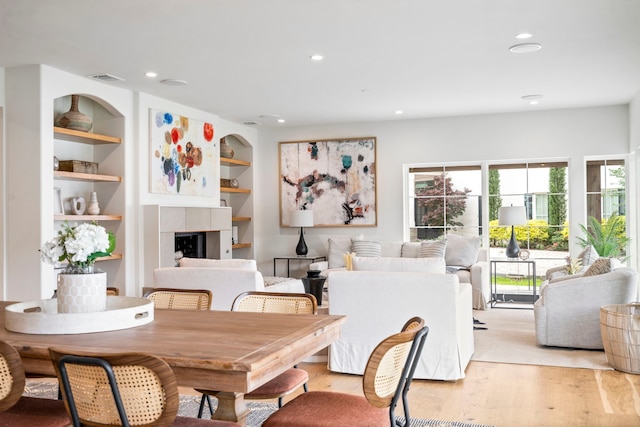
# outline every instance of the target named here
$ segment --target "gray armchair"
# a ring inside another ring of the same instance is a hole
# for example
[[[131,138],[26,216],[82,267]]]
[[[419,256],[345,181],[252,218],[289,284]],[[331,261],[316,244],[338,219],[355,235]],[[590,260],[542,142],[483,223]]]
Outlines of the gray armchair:
[[[541,286],[540,297],[534,305],[536,340],[539,345],[591,349],[603,349],[600,327],[600,307],[609,304],[625,304],[637,300],[638,294],[637,273],[633,269],[624,267],[616,269],[608,273],[592,276],[577,275],[564,277],[556,281],[546,282]]]

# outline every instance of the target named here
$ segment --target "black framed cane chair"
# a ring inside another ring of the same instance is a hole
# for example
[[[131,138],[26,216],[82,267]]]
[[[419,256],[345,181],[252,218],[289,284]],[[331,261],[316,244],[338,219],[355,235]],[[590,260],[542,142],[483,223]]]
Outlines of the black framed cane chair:
[[[231,311],[294,314],[317,314],[317,299],[311,294],[267,292],[257,291],[248,291],[237,296],[232,305]],[[246,394],[245,399],[252,400],[278,399],[278,407],[282,406],[284,397],[302,386],[305,392],[309,391],[307,385],[309,377],[307,372],[294,366],[260,387]],[[211,415],[213,415],[212,404],[210,396],[217,391],[197,389],[203,396],[200,403],[198,417],[202,417],[205,401],[209,407]]]
[[[412,318],[404,326],[401,332],[384,339],[374,350],[370,356],[363,377],[363,385],[364,397],[337,392],[313,391],[299,395],[270,416],[261,426],[265,427],[290,427],[303,426],[308,427],[349,426],[373,427],[380,426],[410,426],[410,418],[407,394],[428,333],[428,329],[421,318]],[[406,422],[402,425],[395,415],[395,408],[401,399]]]
[[[194,427],[206,426],[225,427],[240,426],[236,423],[177,416],[179,405],[178,386],[171,367],[164,361],[152,355],[128,353],[101,355],[90,353],[71,353],[58,349],[50,349],[50,354],[59,379],[64,401],[75,427],[87,426],[102,427],[112,426],[161,427],[167,426]]]

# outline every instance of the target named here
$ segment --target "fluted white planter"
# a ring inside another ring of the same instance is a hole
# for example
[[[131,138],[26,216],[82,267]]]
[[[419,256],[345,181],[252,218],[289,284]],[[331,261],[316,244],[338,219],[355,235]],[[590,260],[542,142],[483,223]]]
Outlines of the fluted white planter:
[[[106,288],[107,280],[105,271],[100,273],[86,274],[59,274],[57,284],[57,301],[58,313],[83,313],[100,312],[106,310]]]

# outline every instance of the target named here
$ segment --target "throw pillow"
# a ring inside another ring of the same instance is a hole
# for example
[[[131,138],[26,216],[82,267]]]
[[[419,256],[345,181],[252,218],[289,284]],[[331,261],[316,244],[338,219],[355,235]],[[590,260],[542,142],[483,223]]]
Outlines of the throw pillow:
[[[448,235],[447,240],[445,256],[445,261],[447,266],[456,266],[469,267],[477,262],[480,245],[480,239],[477,237],[464,237],[453,235]]]
[[[382,253],[381,250],[381,245],[379,241],[354,240],[352,243],[352,251],[359,257],[381,257]]]
[[[426,241],[421,242],[419,257],[421,258],[430,257],[428,258],[437,257],[444,258],[445,256],[447,244],[447,239],[442,239],[444,240]]]
[[[351,252],[346,252],[343,256],[346,270],[348,271],[352,271],[353,269],[353,257],[355,257],[355,253]]]
[[[401,250],[401,258],[418,258],[420,253],[421,243],[419,242],[403,242]]]
[[[583,251],[578,255],[577,259],[580,260],[583,267],[588,267],[600,257],[597,252],[593,245],[590,245],[585,247]]]
[[[612,271],[612,264],[610,258],[599,258],[592,263],[584,274],[584,276],[593,276],[608,273]]]
[[[328,266],[330,269],[335,268],[345,267],[343,255],[346,252],[352,252],[352,240],[361,240],[365,237],[361,234],[350,237],[334,237],[328,239]]]
[[[426,273],[445,274],[446,271],[444,262],[444,258],[396,258],[384,257],[380,258],[364,257],[358,257],[356,256],[352,258],[353,267],[353,271],[384,271],[415,272]]]

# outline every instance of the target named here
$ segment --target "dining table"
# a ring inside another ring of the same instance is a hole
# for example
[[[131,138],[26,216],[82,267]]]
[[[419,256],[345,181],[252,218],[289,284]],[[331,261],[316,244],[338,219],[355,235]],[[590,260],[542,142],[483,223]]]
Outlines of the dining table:
[[[328,346],[339,337],[341,324],[346,320],[346,316],[330,315],[262,313],[222,311],[195,311],[154,309],[154,321],[140,326],[104,332],[69,334],[38,334],[13,332],[5,328],[5,308],[12,302],[0,301],[0,338],[16,348],[20,354],[27,374],[56,376],[49,354],[49,347],[72,353],[76,351],[103,354],[130,352],[150,354],[161,358],[171,366],[179,386],[217,391],[218,407],[213,418],[234,421],[245,426],[248,412],[243,395],[262,385],[298,363]]]

